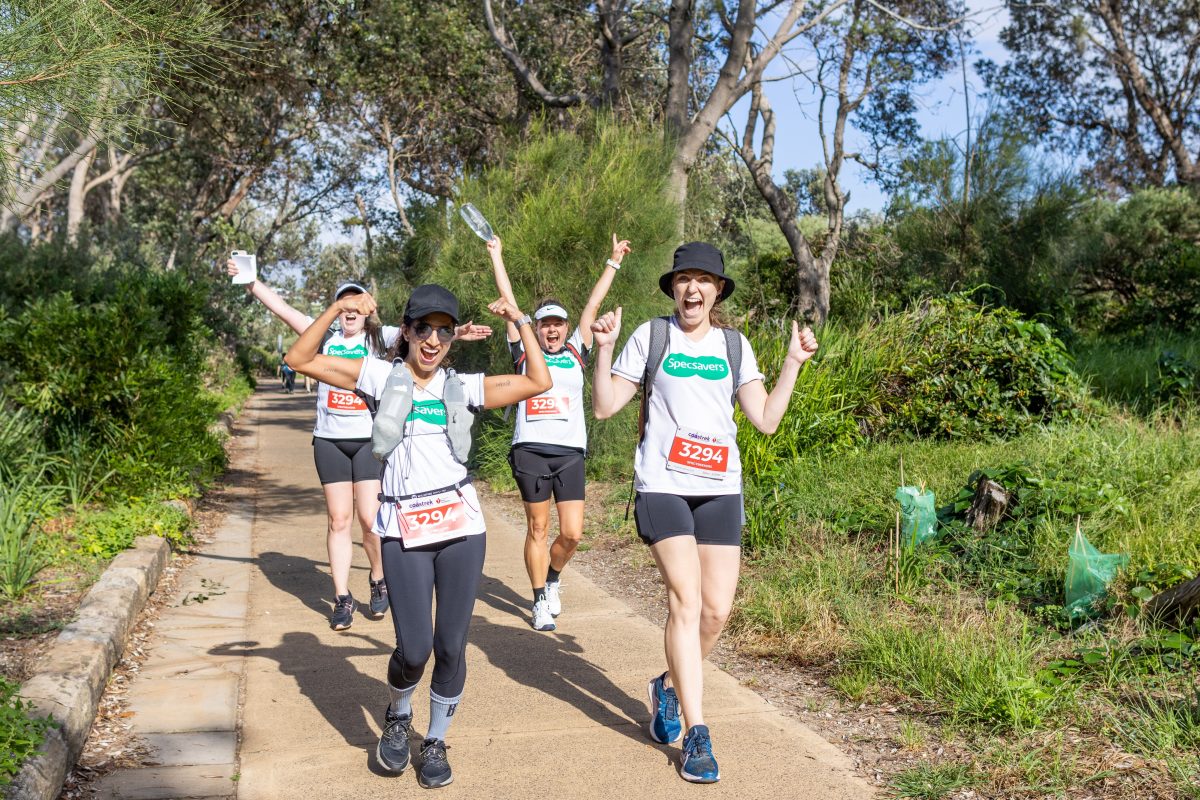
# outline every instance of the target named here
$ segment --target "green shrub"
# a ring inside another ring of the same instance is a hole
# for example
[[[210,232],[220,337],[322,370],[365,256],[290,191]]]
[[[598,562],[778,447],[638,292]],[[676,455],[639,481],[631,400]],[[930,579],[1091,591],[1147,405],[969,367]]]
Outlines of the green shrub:
[[[176,506],[154,501],[136,501],[104,510],[87,511],[77,517],[72,534],[72,546],[75,551],[89,557],[110,558],[130,547],[138,536],[145,535],[163,536],[176,550],[192,543],[188,533],[191,523],[189,516]]]
[[[29,706],[17,696],[17,686],[0,677],[0,787],[9,785],[25,760],[39,749],[47,729],[56,723],[46,718],[30,718]]]
[[[54,451],[81,447],[108,454],[103,471],[115,471],[109,486],[132,495],[173,486],[179,492],[213,475],[225,462],[220,442],[207,429],[219,409],[213,395],[202,386],[212,339],[201,321],[204,299],[201,290],[176,275],[133,273],[116,278],[103,299],[87,302],[67,291],[32,299],[14,316],[0,317],[0,388],[8,401],[38,417],[47,449]]]
[[[1064,346],[1044,324],[1023,319],[1017,312],[1002,308],[981,308],[962,295],[929,302],[883,322],[883,342],[901,340],[906,343],[906,357],[898,373],[886,376],[887,396],[883,402],[886,430],[930,437],[975,437],[1017,434],[1032,425],[1075,413],[1082,403],[1082,388]]]
[[[50,563],[50,558],[43,544],[37,522],[47,502],[39,485],[40,474],[26,474],[14,483],[0,482],[0,595],[7,599],[15,599],[22,596],[41,570]]]

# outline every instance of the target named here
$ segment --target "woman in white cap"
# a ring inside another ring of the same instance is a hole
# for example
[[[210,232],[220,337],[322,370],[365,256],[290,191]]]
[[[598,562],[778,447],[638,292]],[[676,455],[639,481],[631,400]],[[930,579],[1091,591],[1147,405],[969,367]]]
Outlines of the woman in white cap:
[[[381,768],[399,774],[410,764],[410,735],[413,730],[413,696],[432,654],[434,662],[430,683],[429,722],[422,740],[417,778],[423,788],[443,787],[453,781],[444,739],[463,696],[467,673],[465,650],[486,549],[485,519],[465,465],[470,448],[470,421],[475,409],[503,407],[541,393],[551,386],[550,375],[532,332],[530,318],[502,298],[488,307],[516,327],[531,352],[525,374],[458,374],[443,366],[459,315],[458,299],[442,286],[426,285],[414,289],[406,306],[401,338],[385,359],[367,358],[356,364],[318,354],[320,336],[310,329],[293,345],[286,358],[296,370],[378,401],[378,415],[379,431],[391,430],[396,434],[385,442],[377,434],[376,447],[388,452],[383,478],[383,495],[374,530],[382,539],[383,568],[388,579],[396,644],[387,669],[390,699],[376,753]],[[318,325],[328,325],[342,312],[372,313],[375,302],[367,295],[342,297],[319,318]]]
[[[613,353],[621,325],[621,308],[602,316],[592,327],[595,335],[593,409],[598,420],[612,416],[634,397],[640,384],[643,389],[643,427],[635,458],[636,522],[640,538],[649,545],[666,587],[669,610],[664,639],[667,670],[648,683],[652,715],[649,734],[656,742],[674,742],[681,736],[680,707],[688,727],[680,763],[680,775],[691,782],[710,783],[720,779],[702,709],[703,688],[702,665],[718,639],[732,607],[739,571],[741,532],[744,521],[741,468],[732,408],[736,401],[751,424],[767,435],[775,432],[787,406],[801,368],[818,347],[812,332],[793,323],[788,353],[774,389],[768,394],[748,340],[722,324],[716,306],[733,293],[734,281],[725,273],[722,253],[709,244],[692,241],[675,250],[673,269],[660,277],[660,289],[676,303],[673,316],[645,322],[633,333],[614,364]]]
[[[613,235],[612,250],[571,333],[569,311],[556,299],[543,299],[533,314],[536,336],[552,375],[553,388],[518,405],[509,462],[524,503],[527,522],[524,558],[533,594],[531,625],[536,631],[555,631],[555,617],[561,613],[560,575],[575,552],[583,534],[585,487],[584,459],[587,446],[584,401],[585,366],[593,342],[591,326],[625,256],[630,250],[629,242]],[[502,257],[502,243],[494,236],[487,245],[502,298],[516,304]],[[507,336],[516,369],[522,371],[527,353],[515,326],[507,324]],[[559,533],[547,550],[552,496],[559,521]]]
[[[379,505],[381,464],[371,455],[372,417],[362,398],[319,381],[317,388],[317,411],[313,434],[314,461],[327,506],[327,551],[334,588],[334,602],[329,624],[333,630],[350,629],[358,605],[348,585],[353,555],[353,522],[356,515],[362,532],[362,544],[370,566],[368,617],[380,620],[388,609],[387,589],[381,561],[379,539],[370,531]],[[399,336],[399,327],[381,325],[376,317],[351,311],[338,314],[335,327],[322,329],[321,353],[349,359],[381,357]],[[312,326],[314,319],[293,307],[267,285],[256,280],[246,286],[252,295],[299,335]],[[367,293],[359,283],[345,282],[335,290],[334,300]],[[467,325],[458,330],[461,339],[479,339],[491,333],[489,327]],[[231,258],[226,265],[230,276],[238,274],[238,265]]]

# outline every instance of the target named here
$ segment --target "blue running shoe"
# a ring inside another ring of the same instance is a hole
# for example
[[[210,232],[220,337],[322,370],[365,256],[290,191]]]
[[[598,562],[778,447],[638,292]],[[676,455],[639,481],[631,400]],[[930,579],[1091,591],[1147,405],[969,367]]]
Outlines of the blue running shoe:
[[[712,753],[711,742],[707,726],[697,725],[690,728],[684,740],[680,771],[680,775],[687,781],[698,783],[716,783],[720,778],[718,765]]]
[[[665,688],[664,683],[667,672],[649,681],[648,692],[652,715],[649,731],[652,740],[661,743],[672,743],[680,738],[682,731],[679,715],[680,710],[678,698],[673,688]]]

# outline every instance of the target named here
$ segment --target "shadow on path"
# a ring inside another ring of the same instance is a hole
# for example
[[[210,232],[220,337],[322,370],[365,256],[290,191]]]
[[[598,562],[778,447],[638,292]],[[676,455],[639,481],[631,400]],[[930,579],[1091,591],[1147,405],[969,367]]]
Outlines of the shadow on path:
[[[365,675],[350,659],[365,656],[379,657],[372,665],[381,670],[393,647],[368,635],[350,632],[339,635],[339,642],[361,641],[365,646],[326,643],[314,634],[300,631],[284,633],[278,646],[264,647],[255,641],[234,642],[217,646],[207,651],[212,655],[224,656],[229,655],[269,659],[276,662],[280,673],[293,677],[300,691],[346,743],[366,753],[371,771],[381,775],[392,775],[375,764],[374,753],[379,733],[367,722],[368,718],[381,721],[388,699],[387,683],[379,678]]]
[[[650,713],[645,702],[631,696],[610,680],[603,670],[585,657],[583,648],[571,634],[538,632],[497,624],[476,614],[473,618],[469,641],[482,650],[490,662],[514,682],[539,690],[576,708],[598,724],[614,729],[639,743],[654,746],[674,764],[676,747],[654,743],[645,731]],[[495,609],[522,618],[527,616],[528,600],[500,581],[485,575],[481,583],[478,599]]]

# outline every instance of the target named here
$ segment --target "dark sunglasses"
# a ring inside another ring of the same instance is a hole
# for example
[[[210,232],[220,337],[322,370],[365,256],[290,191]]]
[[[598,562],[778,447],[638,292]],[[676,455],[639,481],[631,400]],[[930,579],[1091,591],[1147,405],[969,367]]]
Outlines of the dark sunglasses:
[[[425,322],[415,322],[411,328],[412,332],[418,341],[423,341],[428,338],[431,332],[436,330],[438,339],[441,343],[450,342],[454,337],[455,332],[453,326],[441,326],[435,327]]]

